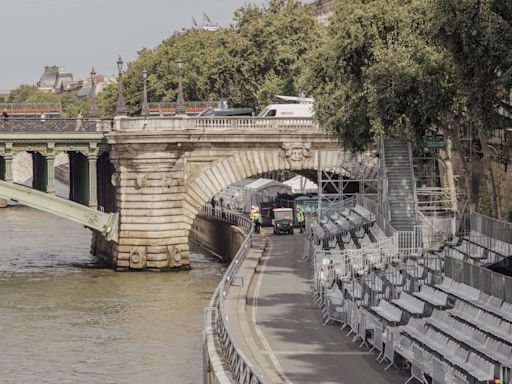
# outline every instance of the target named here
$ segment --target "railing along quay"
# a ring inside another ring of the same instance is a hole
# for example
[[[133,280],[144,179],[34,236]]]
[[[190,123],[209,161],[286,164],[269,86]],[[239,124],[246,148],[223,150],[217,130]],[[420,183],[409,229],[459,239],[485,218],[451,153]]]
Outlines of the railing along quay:
[[[113,124],[113,120],[81,119],[70,119],[50,118],[40,119],[42,118],[32,119],[0,118],[0,133],[58,133],[85,132],[89,133],[94,132],[107,132],[112,130]]]
[[[263,375],[247,358],[235,344],[228,325],[229,321],[225,311],[225,300],[232,284],[236,280],[239,269],[247,254],[252,245],[254,230],[253,224],[249,219],[234,212],[206,206],[201,210],[200,214],[234,225],[243,229],[246,235],[245,239],[240,248],[227,269],[221,281],[217,287],[209,304],[207,316],[207,320],[213,322],[214,326],[212,330],[218,338],[224,359],[227,364],[234,379],[240,384],[268,384],[265,380]]]

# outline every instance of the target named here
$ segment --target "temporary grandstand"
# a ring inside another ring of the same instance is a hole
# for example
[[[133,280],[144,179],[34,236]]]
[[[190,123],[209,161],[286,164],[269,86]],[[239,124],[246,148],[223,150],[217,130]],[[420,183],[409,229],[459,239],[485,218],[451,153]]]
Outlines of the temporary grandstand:
[[[312,290],[315,300],[321,308],[325,323],[338,324],[359,348],[365,346],[375,352],[377,360],[383,363],[383,369],[409,369],[411,375],[407,382],[432,383],[512,383],[512,277],[495,271],[507,269],[512,256],[512,225],[476,213],[434,222],[419,211],[414,188],[414,175],[406,165],[411,159],[399,150],[389,150],[407,145],[396,142],[381,146],[381,151],[387,151],[382,169],[382,189],[377,197],[359,194],[342,200],[322,203],[317,216],[307,215],[305,257],[312,265]],[[405,180],[400,180],[400,186],[412,186],[396,196],[391,184],[399,181],[401,171]],[[404,198],[403,204],[393,203],[393,198]],[[405,159],[404,166],[398,165],[398,158]]]

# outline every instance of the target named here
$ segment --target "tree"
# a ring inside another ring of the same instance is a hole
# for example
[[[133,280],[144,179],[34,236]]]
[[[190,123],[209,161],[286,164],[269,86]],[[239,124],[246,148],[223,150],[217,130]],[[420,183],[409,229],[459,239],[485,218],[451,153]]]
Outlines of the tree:
[[[508,0],[434,0],[429,3],[432,17],[430,21],[432,35],[437,43],[446,48],[451,55],[460,82],[460,86],[466,98],[464,111],[475,129],[482,150],[483,162],[492,209],[493,217],[499,217],[499,207],[492,165],[492,160],[487,141],[490,132],[499,126],[498,108],[501,98],[508,94],[512,67],[512,56],[510,49],[512,42],[512,3]]]
[[[213,31],[194,29],[173,34],[154,49],[144,49],[140,51],[138,59],[130,63],[123,77],[126,104],[130,114],[140,114],[143,97],[142,71],[145,67],[148,72],[148,101],[173,101],[177,99],[178,77],[177,57],[184,61],[183,78],[185,101],[226,99],[233,106],[251,107],[258,109],[269,103],[271,94],[286,94],[297,95],[300,90],[296,80],[305,66],[304,57],[318,42],[320,29],[315,20],[312,7],[295,0],[270,0],[268,7],[244,6],[235,12],[234,26]],[[116,90],[112,87],[108,87],[104,95],[100,95],[98,103],[106,115],[114,115]]]
[[[56,94],[40,90],[35,86],[28,85],[24,84],[26,85],[21,85],[16,89],[11,92],[9,97],[8,102],[13,103],[53,103],[61,101]]]
[[[271,0],[267,8],[262,8],[255,6],[244,6],[235,13],[236,43],[230,54],[237,59],[234,62],[234,87],[237,83],[241,87],[240,104],[258,107],[265,106],[270,100],[269,95],[278,93],[289,95],[296,95],[301,91],[298,80],[306,64],[304,58],[317,45],[321,35],[321,30],[315,20],[312,7],[293,0]]]
[[[62,118],[76,118],[81,111],[83,117],[87,117],[89,113],[90,108],[90,104],[89,100],[82,100],[78,99],[75,95],[70,94],[66,94],[61,98],[62,108]]]
[[[312,65],[303,80],[315,95],[317,116],[323,126],[335,134],[344,146],[353,150],[363,150],[373,145],[382,138],[389,137],[405,138],[418,142],[440,125],[452,103],[454,91],[450,78],[450,63],[444,53],[429,44],[418,27],[418,1],[405,2],[400,0],[347,0],[338,4],[329,27],[325,43],[310,55]]]

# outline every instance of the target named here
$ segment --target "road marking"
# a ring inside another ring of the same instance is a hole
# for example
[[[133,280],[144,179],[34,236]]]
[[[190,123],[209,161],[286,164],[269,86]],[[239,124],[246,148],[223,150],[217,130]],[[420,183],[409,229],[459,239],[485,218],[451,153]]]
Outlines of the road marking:
[[[268,256],[265,256],[263,263],[261,266],[261,273],[259,274],[255,290],[251,314],[253,325],[254,323],[254,328],[265,350],[261,352],[268,355],[269,357],[279,375],[285,382],[289,384],[293,384],[291,380],[287,377],[277,358],[271,348],[263,333],[258,325],[256,321],[257,305],[263,278],[265,266],[266,267]],[[266,253],[269,254],[273,247],[272,241],[269,239],[271,245]]]
[[[275,355],[328,355],[353,356],[357,356],[374,355],[370,352],[366,352],[360,351],[362,352],[352,351],[354,352],[348,351],[344,352],[340,351],[340,352],[333,351],[329,352],[321,351],[296,351],[298,350],[290,351],[277,351],[273,350],[272,353]],[[267,351],[263,351],[264,355],[269,353]]]

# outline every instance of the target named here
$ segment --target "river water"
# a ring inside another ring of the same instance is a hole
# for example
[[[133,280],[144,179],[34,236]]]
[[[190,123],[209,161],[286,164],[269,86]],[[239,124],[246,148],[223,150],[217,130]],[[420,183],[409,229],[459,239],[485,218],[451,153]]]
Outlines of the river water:
[[[224,271],[224,266],[199,253],[191,253],[193,270],[167,273],[142,272],[138,273],[119,273],[99,268],[89,254],[90,244],[90,231],[77,224],[25,207],[0,208],[0,383],[54,383],[149,384],[200,383],[202,379],[202,343],[203,309],[207,304]]]

